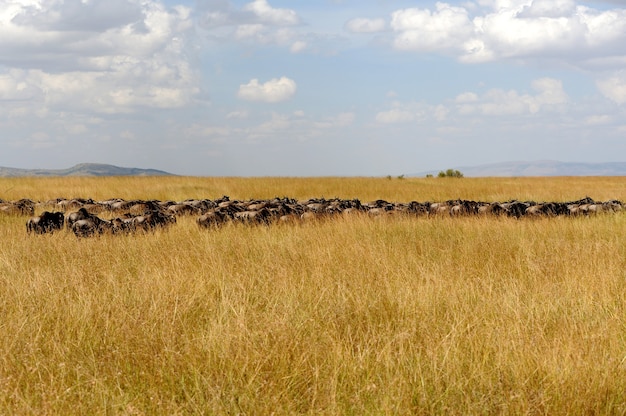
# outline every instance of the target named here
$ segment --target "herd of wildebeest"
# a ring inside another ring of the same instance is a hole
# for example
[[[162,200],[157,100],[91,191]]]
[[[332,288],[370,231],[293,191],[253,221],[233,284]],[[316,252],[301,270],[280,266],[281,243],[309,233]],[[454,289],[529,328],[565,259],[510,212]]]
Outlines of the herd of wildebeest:
[[[362,202],[357,199],[321,198],[298,200],[285,197],[262,200],[232,200],[227,196],[217,199],[190,199],[183,201],[135,200],[113,199],[100,201],[78,198],[70,199],[62,198],[41,202],[25,199],[14,201],[0,200],[0,213],[27,216],[26,229],[28,233],[37,234],[51,233],[65,228],[79,237],[96,236],[104,233],[121,234],[152,230],[169,226],[176,223],[176,218],[182,215],[195,216],[198,226],[202,228],[214,228],[230,222],[239,222],[249,224],[269,224],[279,222],[296,222],[342,215],[352,215],[360,213],[370,216],[393,215],[402,214],[420,216],[459,216],[478,215],[507,216],[516,218],[546,216],[576,216],[621,211],[625,206],[620,200],[594,201],[590,196],[576,201],[560,202],[542,202],[513,200],[505,202],[482,202],[458,199],[441,202],[419,202],[397,203],[381,200]],[[34,214],[41,209],[45,209],[40,215]]]

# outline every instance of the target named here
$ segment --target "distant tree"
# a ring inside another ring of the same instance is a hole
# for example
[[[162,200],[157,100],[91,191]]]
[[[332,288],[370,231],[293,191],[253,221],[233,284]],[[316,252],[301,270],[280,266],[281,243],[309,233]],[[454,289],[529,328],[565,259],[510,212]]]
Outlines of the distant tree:
[[[444,171],[440,171],[438,175],[439,178],[443,178],[447,177],[454,178],[462,178],[464,177],[463,173],[458,170],[451,169],[447,169],[444,173]]]
[[[433,175],[431,174],[426,174],[426,178],[433,178]]]

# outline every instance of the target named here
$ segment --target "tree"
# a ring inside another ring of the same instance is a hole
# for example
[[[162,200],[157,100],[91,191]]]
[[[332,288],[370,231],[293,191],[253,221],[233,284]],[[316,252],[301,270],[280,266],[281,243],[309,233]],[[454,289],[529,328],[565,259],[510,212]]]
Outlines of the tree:
[[[444,171],[440,171],[438,175],[439,178],[451,177],[452,178],[460,178],[464,177],[463,173],[458,170],[451,169],[447,169],[444,173]]]

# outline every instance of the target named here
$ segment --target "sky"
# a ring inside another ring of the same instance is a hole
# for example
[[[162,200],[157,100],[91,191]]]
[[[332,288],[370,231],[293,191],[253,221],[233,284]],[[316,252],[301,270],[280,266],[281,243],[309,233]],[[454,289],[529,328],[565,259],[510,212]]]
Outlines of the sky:
[[[345,0],[0,0],[0,167],[62,169],[81,163],[105,163],[119,166],[158,169],[181,175],[206,176],[368,176],[409,175],[419,172],[510,161],[556,160],[566,162],[626,162],[626,1],[534,0],[465,0],[461,1]]]

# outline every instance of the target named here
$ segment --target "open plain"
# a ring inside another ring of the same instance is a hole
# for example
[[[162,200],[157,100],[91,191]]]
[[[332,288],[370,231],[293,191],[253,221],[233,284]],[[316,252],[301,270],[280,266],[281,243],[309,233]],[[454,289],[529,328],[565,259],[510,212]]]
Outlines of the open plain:
[[[22,215],[0,215],[0,414],[625,414],[626,404],[626,211],[593,215],[526,218],[461,216],[346,216],[270,226],[232,223],[216,228],[199,228],[193,216],[178,216],[176,226],[148,232],[80,239],[66,230],[44,235],[28,235]],[[499,178],[268,178],[114,177],[106,178],[0,178],[0,200],[28,198],[37,201],[65,198],[172,200],[223,197],[244,200],[283,197],[302,199],[318,197],[403,202],[460,199],[488,201],[567,201],[585,198],[626,201],[626,178],[613,177]]]

